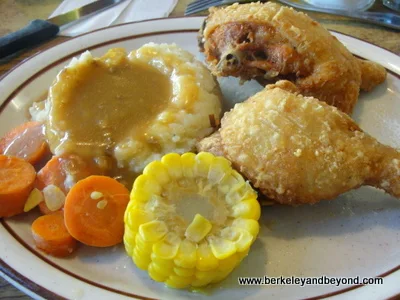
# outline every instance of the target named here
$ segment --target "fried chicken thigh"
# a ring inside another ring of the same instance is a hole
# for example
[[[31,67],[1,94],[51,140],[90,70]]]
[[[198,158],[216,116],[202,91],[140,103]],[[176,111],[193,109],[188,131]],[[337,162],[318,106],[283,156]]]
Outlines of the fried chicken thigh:
[[[274,3],[251,3],[240,5],[236,4],[223,8],[211,8],[209,15],[200,31],[199,40],[200,50],[204,52],[209,67],[216,76],[232,76],[239,77],[243,80],[256,79],[262,84],[271,83],[281,79],[286,79],[294,82],[303,95],[315,97],[332,105],[344,112],[350,114],[358,98],[360,89],[369,90],[386,79],[386,72],[384,68],[376,63],[366,62],[356,58],[333,36],[322,26],[303,13],[294,10]]]
[[[274,85],[269,85],[263,90],[242,103],[238,104],[222,118],[220,130],[199,142],[198,151],[208,151],[218,154],[223,154],[255,187],[272,200],[284,204],[295,205],[307,203],[315,203],[324,199],[332,199],[345,192],[363,185],[370,185],[384,190],[395,197],[400,197],[400,154],[397,150],[381,144],[375,139],[362,131],[350,117],[336,108],[314,98],[292,93],[297,88],[289,81],[280,81]]]

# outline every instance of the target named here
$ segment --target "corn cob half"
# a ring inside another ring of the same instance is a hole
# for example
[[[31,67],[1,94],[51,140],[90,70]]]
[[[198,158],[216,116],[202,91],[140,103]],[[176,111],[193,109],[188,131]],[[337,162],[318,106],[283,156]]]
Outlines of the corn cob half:
[[[202,152],[198,154],[188,153],[181,155],[173,153],[165,155],[160,161],[155,161],[146,166],[142,175],[137,178],[132,189],[130,202],[125,213],[125,227],[124,242],[126,251],[132,258],[137,267],[147,271],[152,279],[174,288],[199,287],[220,281],[227,277],[247,254],[259,231],[260,206],[257,200],[257,194],[238,172],[232,169],[229,161],[222,157],[216,157],[209,153]]]

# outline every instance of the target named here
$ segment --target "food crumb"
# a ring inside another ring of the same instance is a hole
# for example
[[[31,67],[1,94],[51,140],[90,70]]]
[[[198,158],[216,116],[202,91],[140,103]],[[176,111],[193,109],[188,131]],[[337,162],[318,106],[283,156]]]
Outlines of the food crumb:
[[[294,153],[294,154],[296,157],[300,157],[302,153],[302,150],[301,149],[297,149]]]
[[[103,197],[103,194],[102,193],[97,191],[93,191],[90,196],[91,199],[96,200],[97,200]]]
[[[107,205],[108,204],[107,200],[102,200],[97,203],[97,208],[100,209],[104,209]]]

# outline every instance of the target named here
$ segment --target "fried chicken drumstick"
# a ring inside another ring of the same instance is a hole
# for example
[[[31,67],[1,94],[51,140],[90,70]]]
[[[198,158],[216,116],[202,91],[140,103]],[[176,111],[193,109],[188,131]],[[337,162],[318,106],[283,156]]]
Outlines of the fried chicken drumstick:
[[[383,67],[375,63],[356,58],[333,36],[322,26],[303,13],[270,2],[266,3],[235,4],[224,8],[211,8],[210,13],[204,23],[199,35],[200,50],[205,53],[206,60],[214,75],[239,77],[243,80],[256,79],[262,84],[271,83],[281,79],[286,79],[294,82],[304,96],[312,96],[335,106],[343,112],[350,114],[358,98],[360,89],[368,91],[385,80],[386,72]]]
[[[296,86],[287,81],[280,81],[273,85],[269,85],[263,90],[242,103],[238,104],[222,118],[220,130],[199,142],[197,150],[212,152],[217,155],[224,155],[255,187],[272,200],[284,204],[294,205],[317,202],[324,199],[332,199],[345,192],[363,185],[368,185],[379,188],[396,197],[400,197],[400,154],[397,150],[381,144],[375,139],[362,131],[350,117],[336,108],[314,98],[294,93]]]

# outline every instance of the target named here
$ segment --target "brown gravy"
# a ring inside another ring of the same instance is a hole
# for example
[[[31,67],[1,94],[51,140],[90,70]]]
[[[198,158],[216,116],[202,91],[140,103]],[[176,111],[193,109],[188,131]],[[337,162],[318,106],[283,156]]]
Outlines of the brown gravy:
[[[108,152],[112,150],[115,144],[129,136],[139,138],[145,134],[146,125],[154,119],[168,104],[171,97],[171,83],[168,77],[147,64],[129,61],[124,50],[118,49],[112,49],[103,57],[90,61],[83,66],[79,65],[79,70],[72,69],[65,69],[58,77],[56,82],[50,90],[50,97],[52,101],[52,112],[49,122],[51,127],[53,126],[64,132],[64,138],[69,139],[68,144],[75,145],[73,152],[86,156],[90,153]]]
[[[124,49],[111,49],[102,57],[80,62],[78,66],[64,69],[59,75],[49,91],[49,101],[51,101],[51,108],[46,127],[46,133],[52,153],[73,153],[85,158],[94,160],[107,175],[117,177],[125,183],[130,184],[136,175],[127,169],[118,168],[113,155],[115,145],[128,138],[146,140],[146,131],[149,125],[161,111],[167,108],[172,97],[172,83],[168,77],[152,66],[142,62],[129,60]]]

